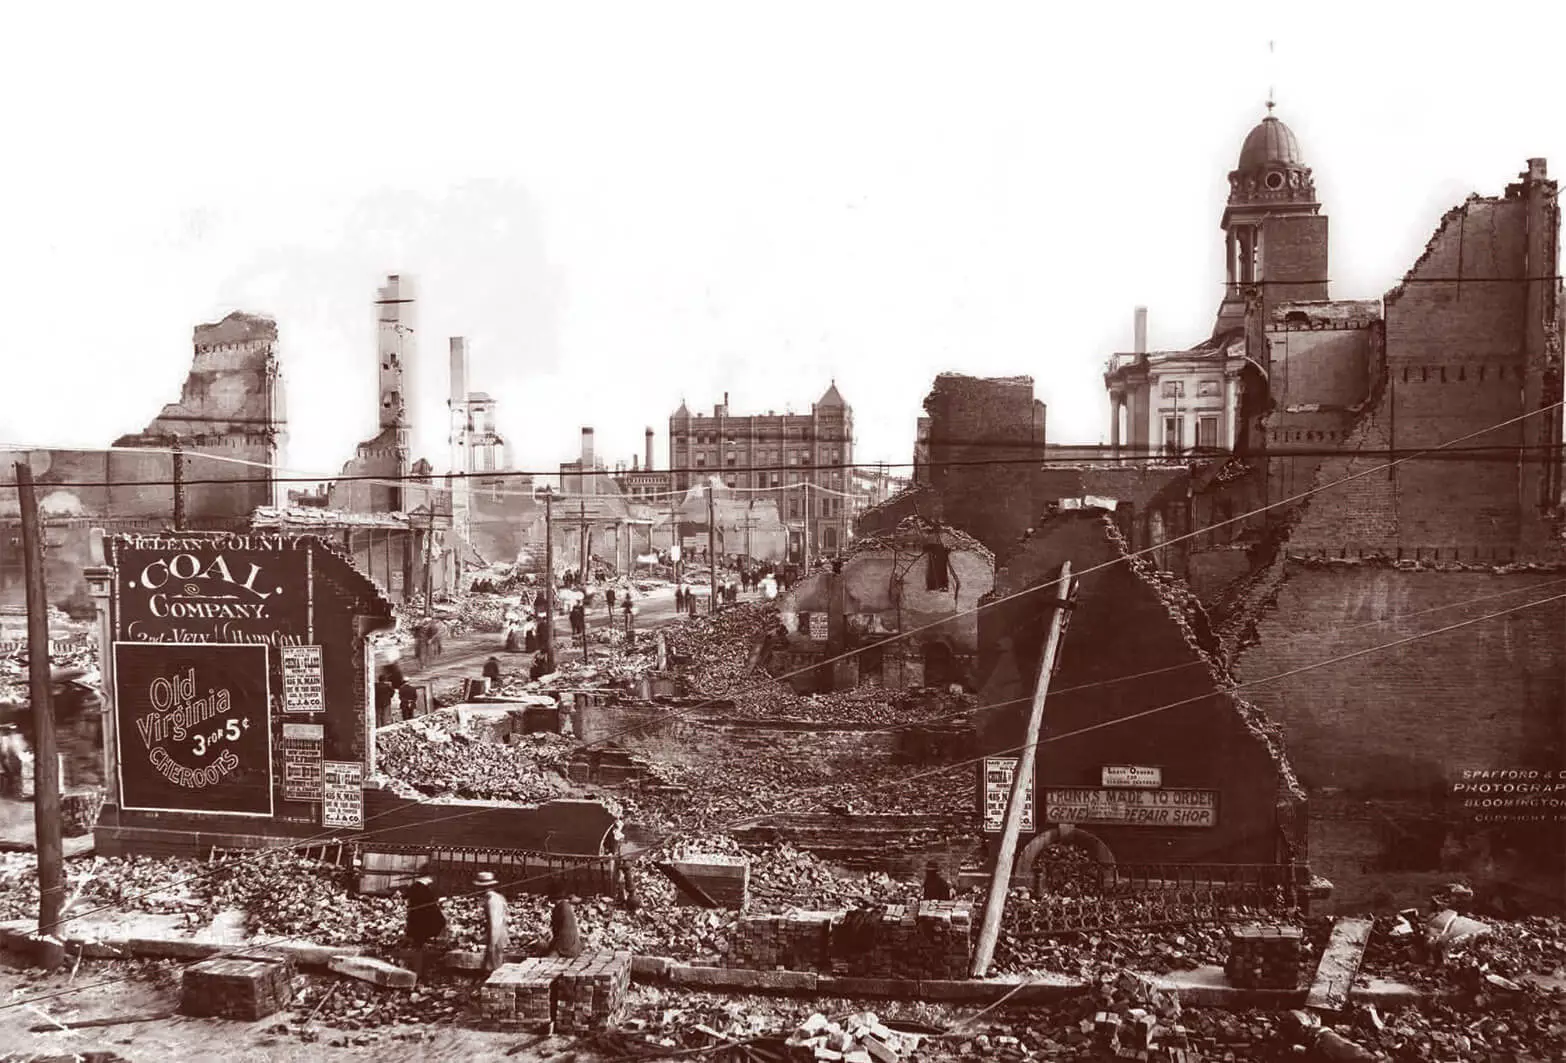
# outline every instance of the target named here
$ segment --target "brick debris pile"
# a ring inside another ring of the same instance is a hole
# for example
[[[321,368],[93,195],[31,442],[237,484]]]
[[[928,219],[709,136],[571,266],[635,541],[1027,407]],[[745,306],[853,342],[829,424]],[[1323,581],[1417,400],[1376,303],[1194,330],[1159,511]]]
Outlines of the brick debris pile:
[[[623,800],[632,819],[662,833],[721,831],[740,820],[780,813],[817,813],[828,810],[857,814],[886,814],[977,815],[977,794],[967,780],[970,766],[915,768],[888,760],[861,764],[856,772],[845,772],[840,762],[802,758],[783,749],[756,746],[741,761],[733,758],[709,760],[696,767],[670,767],[661,775],[669,781],[690,786],[689,792],[624,794]]]
[[[689,661],[686,668],[695,694],[734,702],[729,714],[740,719],[790,719],[840,723],[899,724],[939,719],[954,720],[978,705],[975,696],[936,690],[890,690],[866,687],[820,694],[798,695],[783,681],[771,680],[753,661],[764,636],[780,624],[776,602],[744,602],[711,616],[702,616],[668,629],[670,652]]]
[[[745,916],[739,922],[724,958],[725,966],[758,970],[778,969],[840,973],[852,976],[910,979],[966,977],[970,960],[973,923],[971,905],[963,902],[940,901],[878,907],[855,926],[855,914],[842,911],[792,911],[786,914]]]
[[[205,888],[207,874],[211,869],[203,862],[174,858],[165,859],[131,856],[117,858],[81,856],[65,860],[66,893],[75,899],[66,915],[80,914],[94,909],[189,916],[190,920],[210,919],[216,910]],[[38,873],[35,853],[0,853],[0,921],[36,917],[38,906]]]
[[[377,737],[377,768],[381,774],[409,785],[428,797],[446,795],[466,799],[508,800],[532,803],[550,800],[569,791],[564,767],[575,742],[562,736],[539,733],[523,736],[510,745],[484,741],[462,731],[454,712],[442,710],[399,727],[382,731]]]
[[[49,606],[48,623],[52,642],[64,643],[64,647],[51,647],[50,662],[54,672],[97,673],[99,668],[94,622],[74,620],[55,606]],[[10,633],[0,636],[0,708],[24,709],[31,706],[30,683],[25,633],[18,632],[13,643]]]
[[[1093,898],[1033,897],[1030,890],[1014,890],[1008,901],[996,949],[994,970],[1002,975],[1044,971],[1080,977],[1109,966],[1160,974],[1206,966],[1225,966],[1230,954],[1228,925],[1239,920],[1249,925],[1304,927],[1299,948],[1307,968],[1316,964],[1330,936],[1332,920],[1323,916],[1303,921],[1288,913],[1269,913],[1225,907],[1209,916],[1170,926],[1135,928],[1136,905],[1149,903],[1135,898],[1110,898],[1101,910]],[[1090,929],[1063,930],[1064,914],[1070,914],[1084,924],[1092,922]]]
[[[1405,914],[1376,917],[1361,967],[1362,974],[1435,989],[1476,983],[1491,974],[1516,983],[1534,975],[1566,980],[1566,920],[1559,916],[1531,917],[1513,920],[1475,920],[1484,926],[1484,932],[1449,950],[1444,963],[1438,963],[1429,942],[1444,923],[1441,910],[1422,915],[1412,910]]]

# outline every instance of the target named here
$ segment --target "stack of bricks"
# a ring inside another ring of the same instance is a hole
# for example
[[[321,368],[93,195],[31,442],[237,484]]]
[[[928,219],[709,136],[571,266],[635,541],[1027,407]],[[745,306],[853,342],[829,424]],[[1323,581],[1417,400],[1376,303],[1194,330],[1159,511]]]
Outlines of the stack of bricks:
[[[278,1012],[293,999],[293,964],[285,959],[230,957],[207,960],[188,967],[183,974],[180,1010],[186,1015],[255,1021]]]
[[[884,908],[873,943],[867,950],[849,942],[842,952],[834,945],[834,956],[849,975],[898,978],[963,978],[968,975],[971,956],[971,906],[965,902],[927,901],[914,906],[891,905]]]
[[[748,862],[744,857],[726,854],[699,854],[672,861],[672,866],[721,906],[733,910],[744,910],[748,897]],[[683,890],[677,894],[677,905],[686,906],[697,904]]]
[[[581,1032],[605,1028],[617,1022],[623,1011],[630,984],[632,954],[628,952],[586,953],[570,962],[569,966],[555,978],[553,994],[553,1017],[557,1032]]]
[[[517,963],[504,964],[493,972],[482,987],[480,996],[481,1014],[485,1021],[503,1027],[528,1027],[549,1024],[553,1019],[553,988],[556,980],[573,963],[569,959],[557,957],[536,957]]]
[[[742,918],[736,926],[725,962],[730,967],[757,970],[818,970],[828,963],[831,926],[834,920],[841,917],[841,912],[792,912],[786,915],[763,915]]]
[[[828,971],[837,968],[852,976],[899,978],[967,978],[971,958],[972,908],[967,902],[938,901],[885,907],[874,927],[873,943],[866,947],[843,930],[847,912],[803,912],[745,917],[737,924],[725,962],[728,967],[762,970]]]
[[[1227,981],[1234,987],[1253,989],[1293,990],[1299,986],[1305,959],[1301,928],[1253,926],[1232,926],[1228,932],[1229,953],[1225,968]]]

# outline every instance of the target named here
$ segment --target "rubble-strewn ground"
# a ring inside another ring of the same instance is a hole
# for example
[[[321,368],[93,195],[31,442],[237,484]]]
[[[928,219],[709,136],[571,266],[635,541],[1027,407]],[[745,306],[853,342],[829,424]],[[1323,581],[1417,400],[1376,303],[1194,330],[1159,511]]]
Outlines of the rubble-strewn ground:
[[[44,1053],[115,1051],[134,1061],[211,1059],[215,1044],[235,1063],[297,1061],[322,1058],[383,1060],[510,1058],[532,1063],[576,1051],[578,1063],[620,1058],[594,1047],[594,1041],[481,1032],[456,1025],[477,1019],[477,977],[439,976],[413,991],[387,990],[315,973],[297,976],[295,1001],[286,1011],[254,1023],[177,1018],[112,1027],[48,1033],[27,1032],[47,1020],[167,1012],[176,1005],[179,965],[171,962],[125,964],[88,961],[77,971],[46,975],[0,971],[0,990],[9,1004],[83,986],[86,991],[0,1011],[0,1043],[27,1060]],[[1085,994],[1042,1009],[955,1007],[912,1002],[724,996],[633,986],[619,1040],[686,1054],[715,1044],[699,1027],[739,1040],[761,1037],[785,1038],[814,1015],[850,1026],[869,1018],[896,1029],[924,1032],[917,1049],[903,1058],[934,1061],[1113,1059],[1094,1045],[1092,1018],[1101,1008],[1128,1014],[1128,1001],[1114,1002],[1117,972],[1105,969],[1102,992]],[[1331,1023],[1335,1033],[1386,1060],[1556,1060],[1566,1053],[1562,1000],[1534,993],[1523,999],[1379,1012],[1358,1006]],[[1321,1058],[1298,1049],[1288,1016],[1274,1012],[1182,1008],[1169,1022],[1185,1027],[1196,1059],[1262,1061]]]
[[[402,781],[428,796],[449,795],[460,798],[495,799],[534,803],[558,797],[569,789],[562,769],[575,742],[557,735],[537,734],[522,736],[512,745],[484,741],[461,731],[455,712],[442,710],[377,735],[377,767],[383,774]]]

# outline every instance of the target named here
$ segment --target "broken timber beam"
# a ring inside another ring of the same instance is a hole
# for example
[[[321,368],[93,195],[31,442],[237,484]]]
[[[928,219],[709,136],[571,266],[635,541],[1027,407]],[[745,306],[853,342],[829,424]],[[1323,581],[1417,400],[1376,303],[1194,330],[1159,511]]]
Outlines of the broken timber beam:
[[[654,866],[674,883],[676,887],[704,907],[716,909],[721,905],[696,883],[676,868],[673,864],[666,862],[658,862]]]
[[[1350,993],[1362,962],[1372,928],[1372,920],[1363,918],[1339,918],[1334,923],[1329,941],[1324,950],[1306,1000],[1307,1009],[1329,1012],[1339,1012],[1348,1005]]]
[[[1033,780],[1043,719],[1043,711],[1060,646],[1072,596],[1071,566],[1069,562],[1062,562],[1046,641],[1041,655],[1038,676],[1024,738],[1008,798],[1007,809],[971,971],[973,978],[984,978],[992,961],[1007,898],[1021,828],[1024,798]]]

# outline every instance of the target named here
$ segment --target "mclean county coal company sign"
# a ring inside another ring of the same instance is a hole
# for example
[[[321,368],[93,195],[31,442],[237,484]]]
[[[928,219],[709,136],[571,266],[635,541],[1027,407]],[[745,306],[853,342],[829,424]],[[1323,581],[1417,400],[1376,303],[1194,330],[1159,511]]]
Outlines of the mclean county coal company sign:
[[[117,573],[115,592],[117,637],[128,642],[260,644],[276,647],[306,644],[309,633],[310,554],[307,541],[280,536],[250,535],[184,537],[177,535],[129,536],[114,541],[113,558]]]

